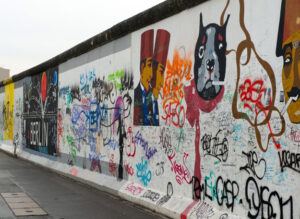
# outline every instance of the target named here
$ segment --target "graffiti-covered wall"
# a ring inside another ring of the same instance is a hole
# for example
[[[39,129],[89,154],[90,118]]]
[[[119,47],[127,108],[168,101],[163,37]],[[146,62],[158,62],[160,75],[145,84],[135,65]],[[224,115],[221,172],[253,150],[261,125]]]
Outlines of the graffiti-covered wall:
[[[123,164],[126,154],[124,146],[127,138],[125,129],[132,126],[133,83],[133,74],[130,68],[130,48],[123,49],[117,52],[110,51],[110,48],[106,48],[98,49],[93,58],[85,56],[77,58],[79,59],[86,58],[92,61],[71,69],[68,68],[68,63],[61,65],[60,74],[58,104],[58,146],[60,157],[69,164],[85,168],[94,171],[123,179],[124,175],[124,168]],[[120,40],[129,45],[129,37]],[[116,46],[116,42],[108,45],[108,47]],[[99,50],[103,50],[106,54],[103,56]]]
[[[240,218],[300,218],[300,34],[300,0],[246,0],[232,1],[213,0],[206,1],[172,16],[136,30],[78,56],[69,59],[33,75],[6,85],[0,88],[0,129],[1,143],[19,147],[21,151],[25,151],[68,166],[70,175],[85,178],[79,171],[89,171],[122,184],[117,190],[121,193],[159,208],[179,211],[180,218],[229,218],[233,214]],[[94,183],[100,183],[97,178],[93,178]],[[177,204],[184,200],[186,204]]]
[[[24,126],[23,135],[25,147],[44,153],[52,155],[56,155],[57,135],[57,86],[58,76],[57,67],[40,74],[25,78],[23,84],[23,122]]]

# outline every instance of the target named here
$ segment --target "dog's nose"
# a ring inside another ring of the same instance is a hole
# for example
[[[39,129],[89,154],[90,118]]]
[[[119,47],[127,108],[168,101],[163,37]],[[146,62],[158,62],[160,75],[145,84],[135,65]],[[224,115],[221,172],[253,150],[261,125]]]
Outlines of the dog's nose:
[[[215,65],[214,59],[209,60],[209,58],[206,62],[206,67],[209,72],[209,73],[213,73],[212,72],[214,69],[214,63]]]

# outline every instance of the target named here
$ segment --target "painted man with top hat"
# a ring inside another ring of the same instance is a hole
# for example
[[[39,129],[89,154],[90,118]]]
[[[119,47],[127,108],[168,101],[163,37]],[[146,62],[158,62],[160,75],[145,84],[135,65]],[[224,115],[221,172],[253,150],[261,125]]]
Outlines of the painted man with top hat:
[[[167,57],[170,35],[168,31],[162,30],[158,30],[157,32],[154,55],[153,52],[153,48],[154,30],[152,29],[144,32],[141,36],[140,66],[140,81],[134,91],[134,125],[155,126],[159,126],[159,117],[157,101],[160,90],[163,84],[164,78],[163,74],[164,72]]]
[[[159,126],[159,116],[158,103],[157,101],[159,97],[161,88],[163,87],[164,83],[164,75],[167,59],[169,44],[170,38],[170,34],[169,32],[165,30],[159,29],[157,32],[153,60],[152,68],[153,70],[153,76],[151,82],[152,91],[153,111],[153,116],[154,126]]]

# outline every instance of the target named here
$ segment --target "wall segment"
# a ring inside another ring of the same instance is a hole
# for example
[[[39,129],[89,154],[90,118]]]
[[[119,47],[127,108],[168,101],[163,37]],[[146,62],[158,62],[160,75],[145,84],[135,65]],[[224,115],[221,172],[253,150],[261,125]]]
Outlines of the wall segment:
[[[42,64],[17,76],[2,84],[0,91],[0,104],[1,110],[0,125],[2,149],[17,146],[19,155],[58,169],[79,179],[112,188],[123,197],[147,206],[173,217],[184,218],[248,218],[298,218],[300,214],[299,164],[300,160],[300,65],[299,53],[300,49],[300,0],[272,0],[232,1],[212,0],[208,1],[169,1],[136,16]],[[133,27],[143,17],[143,24]]]

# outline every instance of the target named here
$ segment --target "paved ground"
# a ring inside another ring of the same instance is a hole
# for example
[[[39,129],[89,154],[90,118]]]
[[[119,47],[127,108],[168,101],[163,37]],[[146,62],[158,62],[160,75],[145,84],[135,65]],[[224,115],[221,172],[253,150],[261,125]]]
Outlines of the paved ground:
[[[47,212],[50,216],[38,216],[16,217],[19,219],[27,218],[42,219],[50,218],[67,219],[91,219],[95,218],[99,219],[103,218],[107,219],[114,218],[135,219],[140,218],[144,219],[161,218],[165,218],[155,213],[151,212],[124,200],[117,198],[85,185],[81,184],[40,167],[34,165],[26,161],[11,157],[0,151],[0,193],[19,192],[25,192]],[[7,205],[1,195],[0,197],[0,219],[11,219],[16,218]]]

